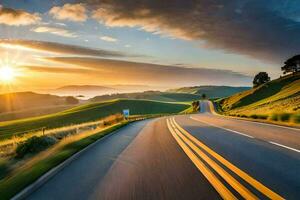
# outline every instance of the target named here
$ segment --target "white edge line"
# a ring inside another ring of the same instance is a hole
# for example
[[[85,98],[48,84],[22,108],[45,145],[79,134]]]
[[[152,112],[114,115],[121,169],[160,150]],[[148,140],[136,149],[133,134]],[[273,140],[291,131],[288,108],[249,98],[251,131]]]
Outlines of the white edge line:
[[[201,120],[195,118],[191,116],[190,117],[191,119],[204,123],[218,128],[226,130],[231,132],[236,133],[240,135],[245,136],[249,138],[254,138],[254,137],[240,132],[233,130],[221,127],[207,122],[205,122]]]
[[[227,118],[235,119],[241,121],[245,122],[249,122],[263,125],[267,126],[271,126],[281,128],[288,129],[296,131],[300,131],[300,129],[298,128],[291,127],[280,125],[270,123],[255,121],[245,119],[237,117],[228,116],[222,115],[218,113],[214,110],[210,112],[213,114],[213,115],[221,117],[226,119]]]
[[[209,125],[213,126],[229,131],[245,136],[251,138],[256,138],[254,137],[240,132],[225,128],[214,125],[210,123],[208,123],[198,119],[191,116],[190,117],[191,119],[204,123],[208,124]],[[291,150],[296,152],[300,153],[300,150],[290,147],[284,145],[271,141],[267,141],[267,142],[272,144],[275,145]]]
[[[245,123],[245,121],[249,122],[263,125],[267,126],[271,126],[281,128],[288,129],[296,131],[300,131],[300,129],[298,128],[289,127],[280,125],[273,124],[261,122],[248,120],[246,119],[241,119],[233,117],[232,118],[232,119],[236,119],[240,121],[244,121]]]
[[[268,141],[269,143],[282,147],[296,152],[300,153],[300,150],[290,147],[277,143],[272,141]]]

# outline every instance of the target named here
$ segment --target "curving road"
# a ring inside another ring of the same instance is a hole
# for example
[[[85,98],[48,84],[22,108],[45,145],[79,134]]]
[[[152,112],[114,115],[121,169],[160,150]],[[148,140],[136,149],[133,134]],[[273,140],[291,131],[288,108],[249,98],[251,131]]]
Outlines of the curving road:
[[[210,102],[205,101],[201,103],[201,113],[190,115],[181,115],[137,122],[131,124],[117,131],[109,137],[99,141],[93,147],[86,151],[28,197],[26,199],[48,200],[72,199],[144,199],[223,199],[300,199],[300,130],[296,129],[223,117],[214,114]]]

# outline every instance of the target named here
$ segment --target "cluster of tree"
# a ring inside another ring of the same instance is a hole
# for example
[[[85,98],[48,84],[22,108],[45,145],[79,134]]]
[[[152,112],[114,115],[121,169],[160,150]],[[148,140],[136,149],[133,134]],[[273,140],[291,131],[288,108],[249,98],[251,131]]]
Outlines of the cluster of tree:
[[[200,106],[200,102],[198,101],[193,101],[192,103],[193,111],[195,112],[199,110]]]
[[[253,83],[253,87],[256,87],[270,81],[270,78],[268,74],[266,73],[268,72],[259,72],[254,78]]]
[[[300,72],[300,55],[297,55],[290,58],[284,62],[284,66],[280,68],[283,72],[283,74],[294,73]],[[253,82],[253,87],[258,87],[258,86],[268,82],[270,81],[270,78],[267,72],[259,72],[259,73],[255,75]]]
[[[281,69],[285,75],[286,74],[289,73],[293,73],[300,72],[300,55],[295,55],[297,56],[294,56],[290,58],[284,62],[284,66],[282,67],[281,68]]]

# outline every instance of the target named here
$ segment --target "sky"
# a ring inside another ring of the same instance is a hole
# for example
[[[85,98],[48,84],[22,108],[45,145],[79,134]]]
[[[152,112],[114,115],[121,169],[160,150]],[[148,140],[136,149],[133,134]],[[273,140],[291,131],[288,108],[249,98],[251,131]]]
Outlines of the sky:
[[[38,0],[0,0],[0,66],[13,69],[13,80],[0,82],[0,92],[15,91],[24,91],[55,88],[67,85],[112,85],[116,84],[131,85],[146,85],[150,88],[172,88],[185,86],[206,85],[217,85],[250,86],[254,75],[261,71],[267,71],[272,78],[277,78],[282,74],[280,68],[285,60],[300,52],[300,1],[288,0],[187,0],[183,1],[173,0],[166,1],[156,0],[76,0],[66,1],[56,0],[52,1]]]

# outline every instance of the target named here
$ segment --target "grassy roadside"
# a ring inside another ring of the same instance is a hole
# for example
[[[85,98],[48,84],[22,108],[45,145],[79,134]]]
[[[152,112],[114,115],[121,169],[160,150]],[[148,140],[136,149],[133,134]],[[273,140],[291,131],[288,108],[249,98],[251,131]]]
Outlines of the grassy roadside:
[[[131,122],[145,119],[180,113],[189,113],[191,105],[185,102],[171,103],[164,103],[156,101],[136,100],[116,100],[111,102],[89,104],[75,108],[56,114],[41,117],[15,121],[11,125],[18,126],[14,127],[4,126],[8,132],[13,132],[21,124],[21,128],[28,128],[27,125],[31,127],[32,123],[36,126],[35,122],[52,123],[52,118],[56,120],[66,120],[64,123],[72,118],[73,120],[83,116],[85,119],[90,119],[90,115],[94,115],[92,119],[98,119],[99,115],[108,114],[115,110],[118,111],[125,107],[133,110],[129,119],[124,121],[122,116],[122,122],[118,121],[115,115],[103,118],[104,123],[101,125],[78,134],[71,135],[67,135],[59,139],[62,133],[48,134],[46,135],[47,131],[45,132],[45,136],[50,136],[55,138],[58,142],[42,151],[28,156],[21,159],[17,158],[2,160],[0,160],[0,199],[9,199],[26,187],[35,181],[44,174],[76,153],[106,135],[126,125]],[[111,119],[115,122],[110,123]],[[31,137],[26,138],[29,141]],[[37,137],[44,137],[44,134],[43,135]],[[0,122],[0,129],[2,124]],[[6,122],[4,125],[8,125]]]
[[[122,113],[122,109],[130,109],[130,115],[144,115],[161,113],[162,114],[168,114],[181,112],[183,110],[187,109],[190,105],[181,102],[177,103],[172,102],[172,103],[156,101],[144,100],[120,99],[108,101],[103,102],[91,103],[75,107],[67,110],[52,114],[29,118],[4,122],[0,122],[0,140],[8,139],[14,136],[21,136],[29,131],[35,130],[39,130],[42,128],[48,129],[52,129],[64,126],[67,126],[89,122],[96,121],[104,117],[117,113]]]
[[[239,93],[237,93],[231,96],[223,98],[213,100],[217,112],[223,115],[245,119],[254,121],[258,121],[282,125],[300,127],[300,73],[293,73],[273,80],[261,85]]]
[[[278,125],[294,127],[300,128],[300,113],[281,113],[261,114],[249,114],[251,115],[241,113],[237,114],[228,113],[223,111],[218,99],[217,101],[212,101],[214,105],[216,112],[221,115],[234,118],[258,122],[268,123]]]
[[[1,199],[9,199],[26,187],[35,181],[41,176],[51,169],[64,161],[68,158],[73,155],[77,152],[83,149],[97,140],[110,133],[128,124],[130,122],[123,122],[107,128],[97,133],[73,142],[71,142],[65,145],[55,146],[47,151],[43,152],[38,155],[39,159],[33,159],[27,164],[12,172],[9,176],[5,178],[0,181],[0,193]]]

